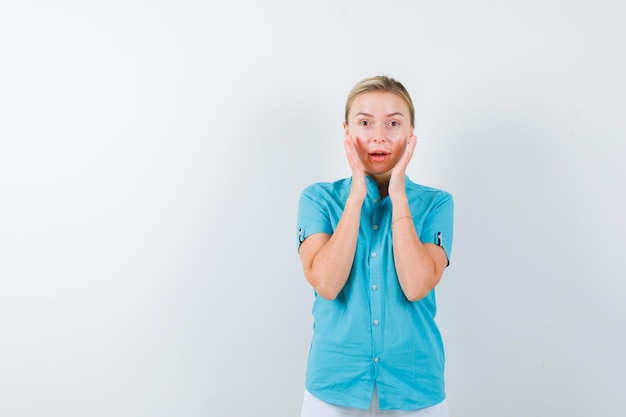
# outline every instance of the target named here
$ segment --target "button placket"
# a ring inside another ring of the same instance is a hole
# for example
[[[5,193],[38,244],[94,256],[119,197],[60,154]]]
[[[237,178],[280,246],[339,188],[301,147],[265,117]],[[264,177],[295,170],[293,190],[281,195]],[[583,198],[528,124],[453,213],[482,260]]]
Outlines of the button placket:
[[[372,236],[370,252],[370,301],[370,325],[372,329],[373,355],[373,363],[378,364],[380,360],[379,355],[383,346],[382,329],[380,322],[382,307],[382,295],[380,291],[379,285],[383,278],[385,262],[382,250],[385,246],[384,241],[386,238],[385,234],[381,232],[381,225],[384,218],[384,204],[378,204],[374,206],[372,220]],[[374,203],[380,202],[376,197]]]
[[[369,234],[370,238],[369,245],[369,276],[370,320],[369,324],[372,330],[372,360],[374,364],[378,364],[380,360],[379,356],[382,351],[384,345],[381,321],[382,305],[383,302],[380,284],[384,279],[385,267],[387,260],[383,259],[384,255],[385,241],[388,237],[387,233],[383,232],[386,228],[385,223],[386,219],[389,215],[389,199],[381,200],[378,191],[372,181],[368,184],[370,203],[368,204],[370,225]]]

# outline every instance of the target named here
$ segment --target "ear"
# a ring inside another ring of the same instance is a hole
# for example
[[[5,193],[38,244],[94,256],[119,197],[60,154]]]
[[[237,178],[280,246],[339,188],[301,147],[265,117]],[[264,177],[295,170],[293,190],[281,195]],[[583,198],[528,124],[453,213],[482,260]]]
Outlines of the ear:
[[[347,123],[344,120],[343,124],[344,132],[347,136],[349,133],[349,131]]]

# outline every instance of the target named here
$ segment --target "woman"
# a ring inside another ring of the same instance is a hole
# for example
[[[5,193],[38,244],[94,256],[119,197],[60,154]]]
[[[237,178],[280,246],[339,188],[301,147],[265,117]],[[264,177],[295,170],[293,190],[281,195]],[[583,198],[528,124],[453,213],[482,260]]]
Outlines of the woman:
[[[299,201],[298,224],[299,253],[305,276],[316,294],[313,307],[314,327],[306,374],[306,387],[301,417],[368,416],[399,416],[442,417],[449,416],[444,387],[444,356],[442,340],[434,320],[436,308],[434,289],[447,266],[452,242],[453,200],[447,192],[413,183],[406,177],[406,169],[413,155],[416,143],[414,132],[415,112],[409,93],[400,82],[384,75],[361,80],[351,91],[346,102],[344,127],[345,135],[344,146],[352,176],[335,182],[313,184],[304,190]]]

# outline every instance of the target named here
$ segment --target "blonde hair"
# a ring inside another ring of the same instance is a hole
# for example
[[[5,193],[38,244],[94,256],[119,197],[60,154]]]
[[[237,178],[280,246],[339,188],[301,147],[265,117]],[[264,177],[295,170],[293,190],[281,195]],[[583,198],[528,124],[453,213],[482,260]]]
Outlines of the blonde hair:
[[[348,123],[348,113],[355,99],[361,94],[373,92],[387,92],[395,94],[404,100],[408,107],[410,112],[411,127],[415,125],[415,110],[410,96],[407,90],[399,81],[387,76],[374,76],[359,81],[352,89],[348,95],[345,108],[345,122]]]

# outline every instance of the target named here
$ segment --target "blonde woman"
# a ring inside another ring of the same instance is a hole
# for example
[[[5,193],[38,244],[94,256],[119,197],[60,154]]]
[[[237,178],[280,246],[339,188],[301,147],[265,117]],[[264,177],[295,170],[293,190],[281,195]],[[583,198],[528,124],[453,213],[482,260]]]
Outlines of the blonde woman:
[[[380,416],[444,417],[449,415],[444,386],[444,353],[441,335],[435,322],[436,303],[434,290],[449,263],[453,226],[453,199],[449,193],[412,182],[406,175],[406,168],[412,158],[416,144],[414,107],[409,94],[402,84],[390,77],[378,76],[362,80],[353,87],[346,102],[344,128],[344,146],[352,176],[332,183],[317,183],[305,188],[300,197],[298,215],[298,247],[305,277],[315,291],[313,309],[314,329],[307,365],[305,391],[301,417]]]

